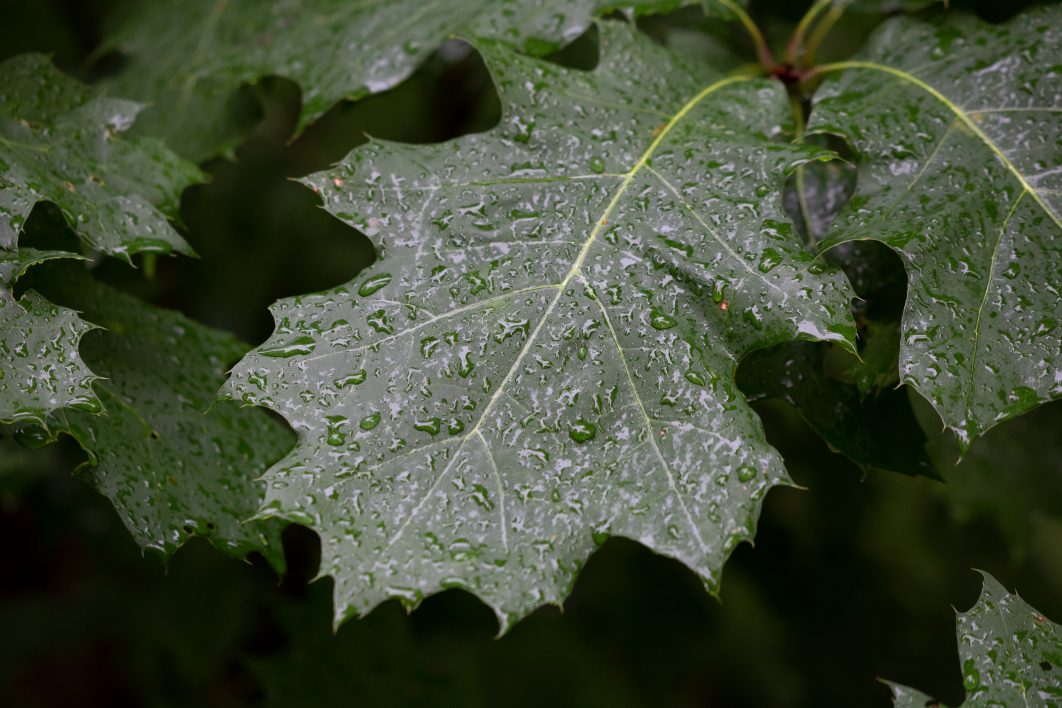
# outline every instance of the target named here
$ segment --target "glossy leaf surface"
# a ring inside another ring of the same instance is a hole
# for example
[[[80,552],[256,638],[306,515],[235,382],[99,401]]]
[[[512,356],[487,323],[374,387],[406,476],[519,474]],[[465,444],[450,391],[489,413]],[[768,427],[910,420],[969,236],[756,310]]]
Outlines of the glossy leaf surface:
[[[1062,244],[1062,128],[1058,119],[1062,89],[1062,8],[1054,5],[1026,12],[1005,24],[991,25],[957,14],[939,27],[900,17],[883,25],[861,59],[824,66],[827,79],[817,95],[809,130],[842,135],[857,153],[859,172],[857,191],[832,226],[825,245],[866,238],[879,239],[899,252],[908,269],[909,293],[903,320],[900,368],[901,378],[924,394],[966,448],[985,430],[1062,393],[1062,263],[1057,256]]]
[[[230,404],[210,405],[228,367],[247,348],[229,335],[204,327],[178,314],[146,305],[137,299],[97,283],[80,267],[47,274],[52,283],[48,295],[83,308],[86,318],[103,328],[87,336],[82,347],[86,361],[104,378],[94,384],[106,412],[98,416],[67,408],[54,414],[49,422],[52,433],[71,435],[89,455],[84,470],[92,484],[111,500],[138,545],[171,554],[193,534],[208,538],[217,547],[239,558],[258,550],[278,569],[284,567],[278,522],[246,522],[261,501],[262,489],[256,478],[292,446],[292,435],[280,424],[259,411],[241,410]]]
[[[55,305],[31,290],[16,300],[13,291],[16,281],[31,267],[44,261],[59,258],[78,258],[73,254],[24,249],[18,252],[0,250],[0,422],[28,422],[44,424],[52,411],[68,406],[78,406],[92,410],[99,410],[99,401],[92,388],[92,382],[97,378],[81,358],[79,348],[81,338],[94,327],[79,317],[76,311]]]
[[[1062,674],[1057,668],[1062,665],[1062,626],[1055,624],[1015,594],[1011,594],[991,576],[984,574],[984,585],[978,602],[968,611],[957,615],[957,634],[966,698],[964,706],[1062,706]],[[890,683],[894,694],[894,704],[899,708],[933,705],[933,701],[922,692]]]
[[[426,594],[451,586],[468,587],[494,608],[503,626],[542,604],[561,601],[595,544],[611,534],[627,536],[687,564],[715,589],[724,559],[737,543],[752,536],[760,502],[770,486],[787,481],[782,465],[732,379],[737,360],[753,349],[797,337],[852,343],[848,286],[839,272],[815,270],[780,202],[785,169],[823,153],[782,141],[790,113],[778,82],[725,78],[700,64],[689,66],[619,22],[601,26],[603,56],[592,74],[529,59],[486,39],[477,43],[502,95],[503,117],[495,130],[430,147],[373,142],[353,152],[333,170],[308,178],[329,211],[373,236],[380,262],[356,280],[329,292],[282,301],[274,307],[275,335],[238,365],[224,392],[236,400],[271,407],[299,432],[299,447],[269,471],[265,512],[311,525],[323,538],[322,572],[336,577],[337,618],[366,611],[391,595],[415,603]]]
[[[183,154],[201,160],[235,144],[247,127],[238,122],[235,88],[269,75],[295,80],[302,92],[301,127],[343,99],[354,99],[393,88],[457,31],[491,37],[535,54],[547,54],[585,31],[597,7],[645,12],[682,5],[674,0],[642,0],[638,2],[603,2],[599,0],[394,0],[387,2],[349,2],[345,0],[287,0],[266,5],[250,0],[170,0],[136,4],[105,45],[130,57],[127,66],[109,82],[118,93],[149,101],[158,107],[145,113],[144,130],[165,138]]]
[[[44,55],[28,54],[0,63],[0,248],[15,249],[20,233],[34,205],[43,200],[57,204],[74,230],[89,248],[127,259],[138,252],[192,252],[166,219],[176,215],[180,191],[201,178],[200,172],[154,139],[127,139],[119,135],[130,128],[142,106],[130,101],[107,97],[58,71]]]

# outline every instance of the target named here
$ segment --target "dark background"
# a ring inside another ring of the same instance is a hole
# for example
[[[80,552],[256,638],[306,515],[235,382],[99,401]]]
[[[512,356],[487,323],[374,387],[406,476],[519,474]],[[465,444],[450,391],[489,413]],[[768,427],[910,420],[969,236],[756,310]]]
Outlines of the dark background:
[[[776,489],[767,496],[755,546],[741,545],[726,567],[720,600],[710,597],[690,571],[629,541],[611,539],[589,561],[563,611],[544,607],[497,640],[494,614],[467,592],[448,591],[430,598],[410,616],[394,601],[331,633],[331,580],[307,583],[316,573],[320,545],[312,531],[290,526],[284,537],[290,572],[278,579],[260,558],[241,564],[194,540],[168,561],[142,556],[106,500],[70,475],[83,457],[71,443],[29,453],[0,438],[0,702],[13,706],[448,705],[489,706],[888,706],[888,692],[876,677],[913,685],[955,706],[964,699],[952,609],[966,610],[977,599],[983,568],[1057,622],[1062,614],[1062,403],[1052,404],[989,433],[961,467],[943,470],[948,483],[861,470],[831,449],[786,406],[769,401],[756,407],[792,475],[805,489]],[[465,51],[439,52],[401,86],[380,96],[338,106],[293,141],[299,87],[274,77],[246,89],[249,104],[262,103],[263,122],[233,156],[205,164],[212,182],[187,189],[181,201],[182,232],[202,259],[167,258],[136,270],[111,260],[97,267],[97,277],[257,344],[272,331],[267,306],[280,297],[324,289],[351,279],[375,257],[368,239],[317,208],[315,195],[289,179],[323,168],[362,142],[366,133],[394,140],[432,142],[490,128],[497,119],[497,100],[479,58]],[[49,51],[61,67],[86,80],[121,69],[121,56],[85,63],[104,31],[114,2],[62,0],[15,3],[0,3],[0,57],[30,50]],[[754,2],[753,12],[776,45],[784,42],[804,3]],[[858,45],[877,18],[851,18],[839,26],[830,52],[841,55]],[[593,31],[552,59],[590,69],[596,50]],[[698,24],[690,12],[643,23],[654,36]],[[956,459],[925,406],[916,401],[939,460]],[[1004,19],[1026,2],[964,3],[990,20]]]

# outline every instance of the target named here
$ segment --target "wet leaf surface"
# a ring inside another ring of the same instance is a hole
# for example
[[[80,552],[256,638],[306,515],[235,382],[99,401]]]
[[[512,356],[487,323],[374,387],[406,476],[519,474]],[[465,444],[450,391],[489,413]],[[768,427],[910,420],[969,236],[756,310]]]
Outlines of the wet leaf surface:
[[[77,406],[93,411],[99,411],[100,403],[92,388],[92,382],[97,378],[79,355],[79,344],[84,334],[92,329],[92,325],[81,319],[75,311],[55,305],[37,293],[31,291],[16,299],[13,290],[17,279],[33,266],[47,260],[63,258],[80,258],[75,254],[24,249],[18,252],[0,251],[0,423],[22,422],[44,424],[51,412],[67,406]]]
[[[283,554],[279,540],[281,525],[274,520],[247,522],[262,499],[262,489],[256,478],[293,445],[290,432],[260,411],[240,410],[231,404],[210,405],[228,365],[239,358],[247,347],[227,334],[204,327],[180,315],[151,306],[94,281],[82,267],[71,267],[41,275],[41,285],[54,300],[78,306],[86,319],[103,328],[86,337],[82,346],[85,359],[103,379],[94,384],[105,411],[99,416],[68,408],[54,413],[48,423],[52,435],[71,435],[89,456],[82,470],[90,482],[112,502],[138,545],[170,555],[193,534],[206,537],[220,549],[239,558],[258,550],[278,569],[283,569]]]
[[[857,239],[878,239],[898,251],[908,270],[909,293],[903,319],[900,359],[900,376],[929,399],[965,449],[988,428],[1062,394],[1062,293],[1062,264],[1057,255],[1062,244],[1062,146],[1059,113],[1062,8],[1054,5],[1028,11],[1002,25],[991,25],[956,13],[938,26],[900,17],[884,24],[860,59],[823,66],[827,79],[816,96],[809,130],[842,135],[857,153],[859,173],[857,190],[830,230],[825,246]]]
[[[456,32],[494,38],[536,55],[547,54],[575,38],[588,27],[596,11],[619,9],[642,13],[680,5],[673,0],[610,1],[594,0],[490,0],[394,0],[386,2],[347,2],[343,0],[289,0],[264,6],[253,0],[171,0],[136,5],[104,45],[128,56],[127,66],[108,82],[116,92],[156,104],[145,116],[144,130],[165,138],[183,154],[201,160],[235,145],[248,129],[248,115],[241,116],[237,87],[269,75],[295,80],[302,90],[301,128],[340,101],[378,93],[396,86]]]
[[[968,611],[957,615],[957,634],[966,698],[963,705],[980,706],[1056,706],[1062,704],[1062,627],[1051,621],[1015,594],[1011,594],[991,576],[985,573],[982,593],[977,603]],[[913,689],[889,683],[894,695],[894,705],[900,708],[931,706],[934,702],[926,695]]]
[[[44,55],[26,54],[0,63],[0,248],[13,249],[33,207],[42,200],[58,205],[68,222],[89,248],[127,259],[137,253],[192,252],[166,219],[176,215],[179,194],[184,187],[201,179],[199,171],[154,139],[130,139],[121,136],[133,123],[142,107],[134,102],[109,97],[59,72]]]
[[[276,332],[237,366],[224,394],[280,412],[299,433],[298,448],[268,472],[265,513],[313,526],[323,539],[322,573],[335,577],[337,620],[366,611],[390,596],[412,604],[443,587],[467,587],[493,607],[503,627],[541,604],[562,601],[589,553],[609,535],[626,536],[686,563],[714,590],[724,560],[737,543],[752,536],[762,495],[788,477],[733,380],[736,361],[755,348],[798,337],[854,344],[847,283],[805,252],[780,202],[785,169],[825,153],[782,141],[790,115],[778,82],[727,78],[700,64],[688,65],[619,22],[601,25],[603,56],[594,73],[570,70],[522,56],[490,40],[476,40],[502,96],[503,116],[497,129],[439,145],[418,147],[375,141],[353,152],[333,170],[308,177],[329,211],[371,235],[381,260],[356,280],[328,292],[281,301],[274,308]]]

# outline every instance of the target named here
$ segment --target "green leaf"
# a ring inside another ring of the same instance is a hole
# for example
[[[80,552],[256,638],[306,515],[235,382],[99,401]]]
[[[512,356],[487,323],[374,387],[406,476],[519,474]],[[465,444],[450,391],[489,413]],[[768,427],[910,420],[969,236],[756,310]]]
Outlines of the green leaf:
[[[883,681],[890,689],[893,699],[893,704],[894,708],[926,708],[929,706],[939,705],[939,703],[935,703],[931,697],[917,690],[898,684],[888,681]]]
[[[801,166],[795,171],[786,185],[785,196],[786,207],[806,240],[813,246],[823,239],[831,224],[850,197],[855,186],[856,174],[851,165],[842,160],[824,161]],[[823,140],[818,136],[809,136],[805,141],[826,147],[829,141]]]
[[[193,252],[166,219],[176,216],[180,190],[203,177],[194,166],[179,159],[158,141],[149,139],[124,139],[119,136],[131,126],[141,106],[130,101],[109,98],[58,71],[44,55],[28,54],[0,63],[0,249],[15,249],[19,235],[34,205],[44,200],[58,205],[73,229],[90,248],[127,259],[138,252]]]
[[[85,359],[103,378],[94,385],[106,412],[102,416],[66,409],[54,413],[48,423],[52,435],[67,434],[74,438],[88,455],[89,462],[83,469],[92,484],[112,502],[139,546],[171,554],[193,534],[208,538],[215,546],[239,558],[258,550],[278,569],[284,568],[279,525],[276,521],[245,522],[256,510],[262,498],[262,487],[256,480],[263,470],[290,449],[294,439],[284,427],[260,411],[242,411],[230,404],[210,405],[229,365],[245,353],[246,347],[227,334],[200,325],[179,314],[158,309],[94,281],[82,267],[51,271],[47,276],[48,294],[57,300],[82,306],[86,318],[104,328],[86,336],[82,348]]]
[[[1015,594],[1009,594],[1003,586],[990,575],[983,573],[984,585],[978,602],[967,612],[957,614],[957,634],[966,698],[964,705],[989,706],[1052,706],[1062,704],[1062,673],[1058,670],[1062,663],[1062,626],[1053,623]],[[894,694],[894,703],[898,708],[932,705],[929,697],[915,690],[890,683]]]
[[[80,258],[75,254],[22,249],[19,253],[0,250],[0,423],[22,422],[44,424],[51,412],[67,406],[78,406],[98,413],[101,404],[92,389],[92,382],[97,378],[81,358],[78,351],[81,338],[94,327],[81,319],[75,311],[53,304],[35,292],[26,292],[20,300],[14,297],[13,290],[16,280],[33,266],[51,259]]]
[[[477,41],[502,97],[503,115],[495,130],[438,145],[414,146],[374,141],[353,152],[334,169],[306,179],[323,197],[326,209],[374,237],[381,260],[355,281],[321,294],[284,300],[274,306],[275,333],[236,367],[224,394],[280,412],[300,434],[297,449],[269,471],[264,513],[308,523],[322,536],[322,573],[336,577],[337,619],[364,612],[392,595],[414,604],[427,594],[452,585],[469,588],[494,608],[503,627],[545,602],[561,603],[588,554],[608,535],[626,536],[685,563],[715,590],[724,560],[739,541],[753,536],[760,501],[771,486],[788,481],[780,460],[733,381],[737,361],[753,349],[797,337],[853,343],[849,288],[838,271],[821,271],[804,250],[780,202],[785,170],[824,152],[780,140],[791,118],[780,82],[722,77],[704,64],[688,65],[622,23],[601,24],[602,58],[595,72],[571,70],[516,54],[494,41]]]
[[[597,5],[610,9],[635,7],[641,13],[679,5],[673,0],[646,0],[620,3],[595,0],[492,0],[353,2],[342,0],[291,0],[263,5],[255,0],[170,0],[136,4],[104,45],[129,57],[124,69],[106,82],[117,92],[154,104],[145,114],[142,128],[165,139],[182,154],[202,160],[236,144],[248,127],[237,118],[237,87],[269,75],[293,79],[302,89],[301,129],[342,99],[355,99],[393,88],[457,31],[503,40],[534,54],[546,54],[576,37],[588,27]]]
[[[859,384],[846,383],[830,375],[826,364],[828,350],[821,345],[804,342],[794,342],[752,354],[742,366],[738,381],[751,402],[765,398],[777,398],[791,405],[800,415],[829,445],[866,470],[876,469],[940,479],[926,451],[926,438],[912,412],[907,391],[891,387],[872,392],[861,390]]]
[[[1062,40],[1062,7],[1055,5],[1026,12],[1005,24],[993,25],[955,14],[939,27],[900,17],[883,25],[861,59],[820,67],[828,77],[817,95],[809,130],[844,136],[858,155],[858,189],[831,228],[825,247],[855,239],[876,238],[898,251],[908,269],[909,294],[903,318],[900,374],[926,396],[966,450],[988,428],[1062,394],[1062,296],[1062,262],[1056,256],[1062,245],[1062,184],[1058,70]]]

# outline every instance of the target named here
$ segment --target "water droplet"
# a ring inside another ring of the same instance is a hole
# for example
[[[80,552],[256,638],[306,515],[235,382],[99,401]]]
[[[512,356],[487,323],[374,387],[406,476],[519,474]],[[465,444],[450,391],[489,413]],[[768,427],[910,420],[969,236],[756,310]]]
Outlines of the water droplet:
[[[528,336],[530,326],[530,322],[527,318],[505,317],[500,320],[499,324],[501,331],[494,336],[494,342],[501,343],[518,333],[522,333],[524,337]]]
[[[746,465],[738,468],[737,477],[740,482],[747,483],[756,477],[756,468]]]
[[[367,319],[368,324],[378,333],[387,334],[392,334],[394,330],[384,309],[379,309],[369,315]]]
[[[327,436],[326,441],[329,445],[336,446],[342,445],[346,442],[347,434],[341,427],[347,422],[347,418],[340,416],[328,416]]]
[[[392,279],[392,275],[388,273],[382,273],[369,278],[358,288],[358,295],[364,297],[371,295],[384,287],[390,283]]]
[[[475,368],[468,351],[461,352],[460,357],[461,364],[458,372],[462,378],[467,378]]]
[[[654,308],[651,312],[650,317],[650,323],[653,328],[659,330],[665,330],[675,327],[678,323],[676,319]]]
[[[429,336],[421,340],[420,347],[421,355],[426,359],[430,358],[440,345],[440,342],[438,338],[433,336]]]
[[[690,382],[696,385],[701,386],[705,385],[705,378],[698,372],[692,370],[685,372],[685,378]]]
[[[596,434],[596,426],[592,423],[579,417],[569,431],[570,437],[579,444],[584,443],[595,438]]]
[[[334,379],[334,384],[337,389],[342,389],[352,385],[357,385],[363,383],[366,379],[367,376],[365,368],[341,378]]]
[[[473,501],[479,506],[489,511],[494,510],[494,504],[490,498],[489,492],[486,487],[480,484],[474,484],[472,493],[470,496]]]
[[[312,337],[304,335],[296,338],[281,346],[263,350],[260,352],[263,356],[279,358],[287,358],[300,355],[304,355],[312,353],[316,345],[315,341]]]
[[[428,419],[419,421],[414,421],[413,425],[414,429],[434,435],[438,434],[441,429],[441,420],[437,417],[433,417]]]
[[[605,168],[604,160],[600,157],[595,155],[591,158],[590,163],[590,170],[596,174],[600,174],[604,172]]]
[[[758,267],[760,271],[764,273],[768,272],[778,265],[782,260],[782,255],[773,249],[766,249],[762,255]]]
[[[472,554],[472,545],[467,539],[459,538],[449,544],[449,550],[451,558],[456,561],[460,561],[468,559]]]
[[[375,412],[361,419],[358,426],[363,430],[370,430],[376,427],[379,423],[381,419],[380,413]]]

